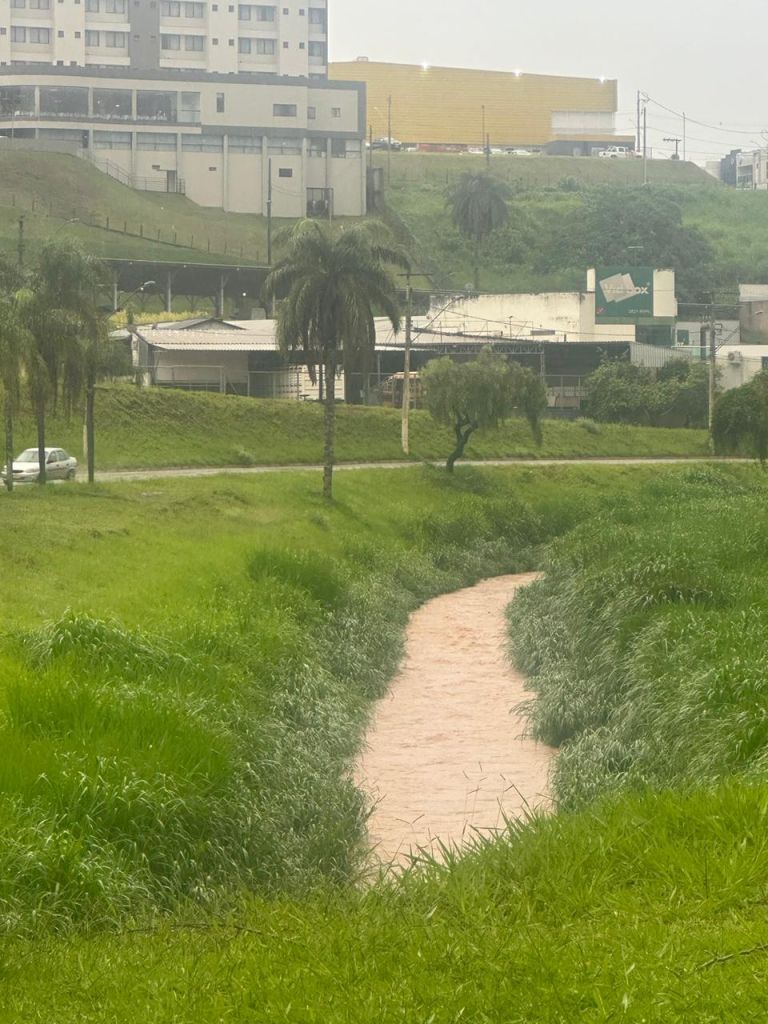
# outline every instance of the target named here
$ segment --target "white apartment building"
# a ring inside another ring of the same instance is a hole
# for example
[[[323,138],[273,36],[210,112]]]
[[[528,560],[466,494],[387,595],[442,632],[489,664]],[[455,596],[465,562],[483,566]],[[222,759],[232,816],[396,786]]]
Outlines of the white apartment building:
[[[0,0],[0,65],[117,67],[152,70],[167,69],[224,73],[241,72],[312,78],[327,78],[327,0],[287,0],[288,6],[181,0]]]
[[[274,217],[335,214],[355,216],[365,213],[365,87],[360,83],[330,82],[327,77],[327,0],[313,0],[312,6],[216,3],[181,0],[0,0],[0,136],[36,140],[89,156],[97,166],[133,187],[185,192],[194,202],[235,212],[265,213],[270,195]]]

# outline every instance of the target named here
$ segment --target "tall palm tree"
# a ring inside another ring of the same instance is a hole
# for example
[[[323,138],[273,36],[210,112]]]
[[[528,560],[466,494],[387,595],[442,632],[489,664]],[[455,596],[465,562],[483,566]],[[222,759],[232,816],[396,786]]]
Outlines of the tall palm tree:
[[[461,176],[456,186],[449,192],[447,202],[451,211],[453,223],[462,235],[473,243],[474,289],[479,292],[480,282],[480,246],[489,235],[507,223],[509,219],[509,208],[507,202],[511,195],[511,191],[507,185],[489,174],[468,172]]]
[[[375,345],[375,313],[387,316],[395,332],[400,329],[400,315],[397,297],[397,284],[389,266],[407,266],[407,261],[401,252],[378,241],[375,226],[357,227],[335,234],[311,220],[297,226],[290,239],[287,255],[273,268],[265,284],[267,301],[277,300],[278,340],[283,353],[301,350],[310,368],[321,367],[325,378],[324,454],[323,495],[332,498],[335,430],[335,378],[340,356],[373,352]]]
[[[0,395],[2,395],[4,428],[6,476],[4,482],[9,491],[13,489],[14,421],[20,400],[22,375],[26,355],[28,351],[30,338],[19,316],[18,310],[10,299],[3,297],[0,301]]]
[[[51,243],[42,249],[27,288],[19,296],[20,309],[31,336],[26,373],[34,413],[36,417],[40,484],[46,483],[45,444],[47,410],[61,401],[68,413],[86,388],[91,416],[89,459],[89,478],[92,470],[92,400],[99,344],[106,336],[106,320],[98,313],[97,292],[105,280],[104,264],[73,246]]]

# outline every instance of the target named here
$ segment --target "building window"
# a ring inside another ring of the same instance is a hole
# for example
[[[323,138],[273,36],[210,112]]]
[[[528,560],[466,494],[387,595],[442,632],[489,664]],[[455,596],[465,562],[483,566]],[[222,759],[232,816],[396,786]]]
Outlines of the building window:
[[[184,47],[186,51],[202,52],[204,49],[204,36],[192,36],[188,35],[184,37]]]
[[[40,91],[40,112],[44,115],[51,115],[70,118],[88,116],[88,89],[84,87],[61,87],[41,86]]]
[[[331,154],[333,158],[346,158],[347,153],[346,140],[334,138],[331,141]]]
[[[225,113],[225,93],[216,93],[216,113]]]
[[[0,88],[0,117],[10,117],[17,115],[34,113],[35,106],[34,97],[34,86],[8,86]]]
[[[182,135],[181,142],[182,151],[193,152],[217,152],[219,153],[223,151],[223,136],[207,134],[202,134],[198,135]]]
[[[273,116],[278,117],[297,117],[297,104],[281,104],[277,103],[273,105]]]
[[[85,47],[100,47],[100,33],[97,31],[89,30],[85,30]]]
[[[289,43],[288,41],[284,41],[283,44],[283,49],[288,49],[289,47]]]
[[[326,10],[321,8],[317,8],[309,7],[309,24],[326,32],[327,20]]]
[[[293,168],[279,168],[278,173],[279,178],[293,178]]]
[[[173,35],[161,34],[161,50],[178,51],[181,47],[181,35]]]
[[[322,158],[326,156],[327,151],[326,142],[325,140],[311,139],[308,144],[308,156],[311,158]]]
[[[92,102],[93,116],[105,119],[129,119],[132,115],[132,93],[128,90],[118,90],[94,88],[92,94]]]
[[[30,0],[28,5],[30,9],[46,10],[50,10],[50,0]]]
[[[125,32],[114,32],[108,31],[104,33],[105,41],[105,46],[109,48],[125,48],[127,45],[127,37]]]
[[[268,150],[269,154],[280,155],[301,155],[302,149],[302,140],[297,138],[285,138],[273,137],[268,139]]]
[[[26,0],[11,0],[11,7],[14,9],[22,9],[26,8]]]
[[[103,4],[102,10],[106,13],[115,14],[126,14],[127,6],[126,0],[102,0]]]
[[[246,54],[269,55],[274,56],[276,52],[276,39],[262,39],[240,38],[238,42],[238,46],[240,54]]]
[[[261,22],[269,22],[273,23],[276,19],[276,7],[267,5],[252,5],[242,4],[238,6],[238,19],[241,21],[249,21],[253,20]]]
[[[308,120],[312,120],[316,119],[317,114],[315,106],[309,106],[307,109],[307,116]]]
[[[325,62],[327,49],[325,42],[310,41],[308,47],[308,55],[313,58],[319,59]]]
[[[38,28],[30,27],[28,30],[28,42],[32,44],[50,44],[50,28]]]
[[[179,0],[161,0],[160,9],[161,16],[178,18],[183,17],[189,19],[203,19],[205,12],[205,8],[203,3],[193,2],[179,2]]]
[[[333,107],[331,110],[331,116],[334,118],[341,118],[341,107]]]
[[[175,151],[177,147],[177,136],[172,133],[145,133],[139,132],[137,135],[137,149],[147,151]]]
[[[86,12],[94,13],[98,13],[99,9],[99,0],[86,0],[85,4],[85,8]]]
[[[299,44],[299,49],[304,50],[306,47],[306,45],[304,41],[300,41]]]
[[[95,149],[122,150],[131,150],[132,137],[131,132],[122,132],[100,131],[96,130],[93,134],[93,145]]]
[[[183,123],[200,123],[200,92],[181,92],[181,106],[180,110],[179,121]]]
[[[228,148],[230,153],[260,153],[262,148],[261,138],[251,137],[253,136],[228,135]]]
[[[177,96],[176,92],[145,91],[139,90],[136,95],[136,115],[138,119],[177,122]]]

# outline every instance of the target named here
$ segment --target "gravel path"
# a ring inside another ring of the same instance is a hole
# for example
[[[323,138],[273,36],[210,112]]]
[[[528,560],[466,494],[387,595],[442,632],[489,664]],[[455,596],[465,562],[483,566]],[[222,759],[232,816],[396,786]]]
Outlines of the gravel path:
[[[369,839],[381,863],[407,862],[409,852],[424,849],[438,853],[440,844],[461,845],[478,833],[490,834],[503,827],[504,817],[517,817],[527,808],[546,806],[548,769],[554,750],[522,736],[526,722],[512,709],[528,695],[522,677],[512,669],[505,655],[506,627],[504,611],[517,589],[535,580],[534,574],[489,579],[472,588],[439,597],[420,608],[410,619],[406,640],[406,656],[387,696],[377,705],[356,771],[356,780],[375,804],[369,822]]]

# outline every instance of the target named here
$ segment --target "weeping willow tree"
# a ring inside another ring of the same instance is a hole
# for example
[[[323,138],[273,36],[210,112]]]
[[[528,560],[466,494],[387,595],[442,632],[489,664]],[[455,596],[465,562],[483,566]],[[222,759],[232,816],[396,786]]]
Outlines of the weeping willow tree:
[[[336,371],[344,355],[373,353],[376,339],[375,315],[386,316],[395,331],[400,329],[400,312],[393,266],[408,266],[402,252],[379,241],[376,226],[356,227],[337,234],[313,221],[299,224],[288,240],[288,253],[272,270],[265,284],[266,300],[276,302],[279,347],[285,353],[302,352],[308,366],[322,368],[325,380],[323,495],[331,499],[334,460],[336,400],[335,389]]]
[[[422,374],[427,408],[436,421],[452,428],[455,439],[454,449],[447,458],[446,467],[449,472],[453,472],[456,461],[463,456],[468,442],[475,431],[497,427],[516,411],[526,417],[536,443],[541,444],[540,416],[546,406],[546,392],[540,377],[532,371],[506,359],[487,348],[482,350],[476,359],[469,362],[455,362],[448,356],[430,361]]]

